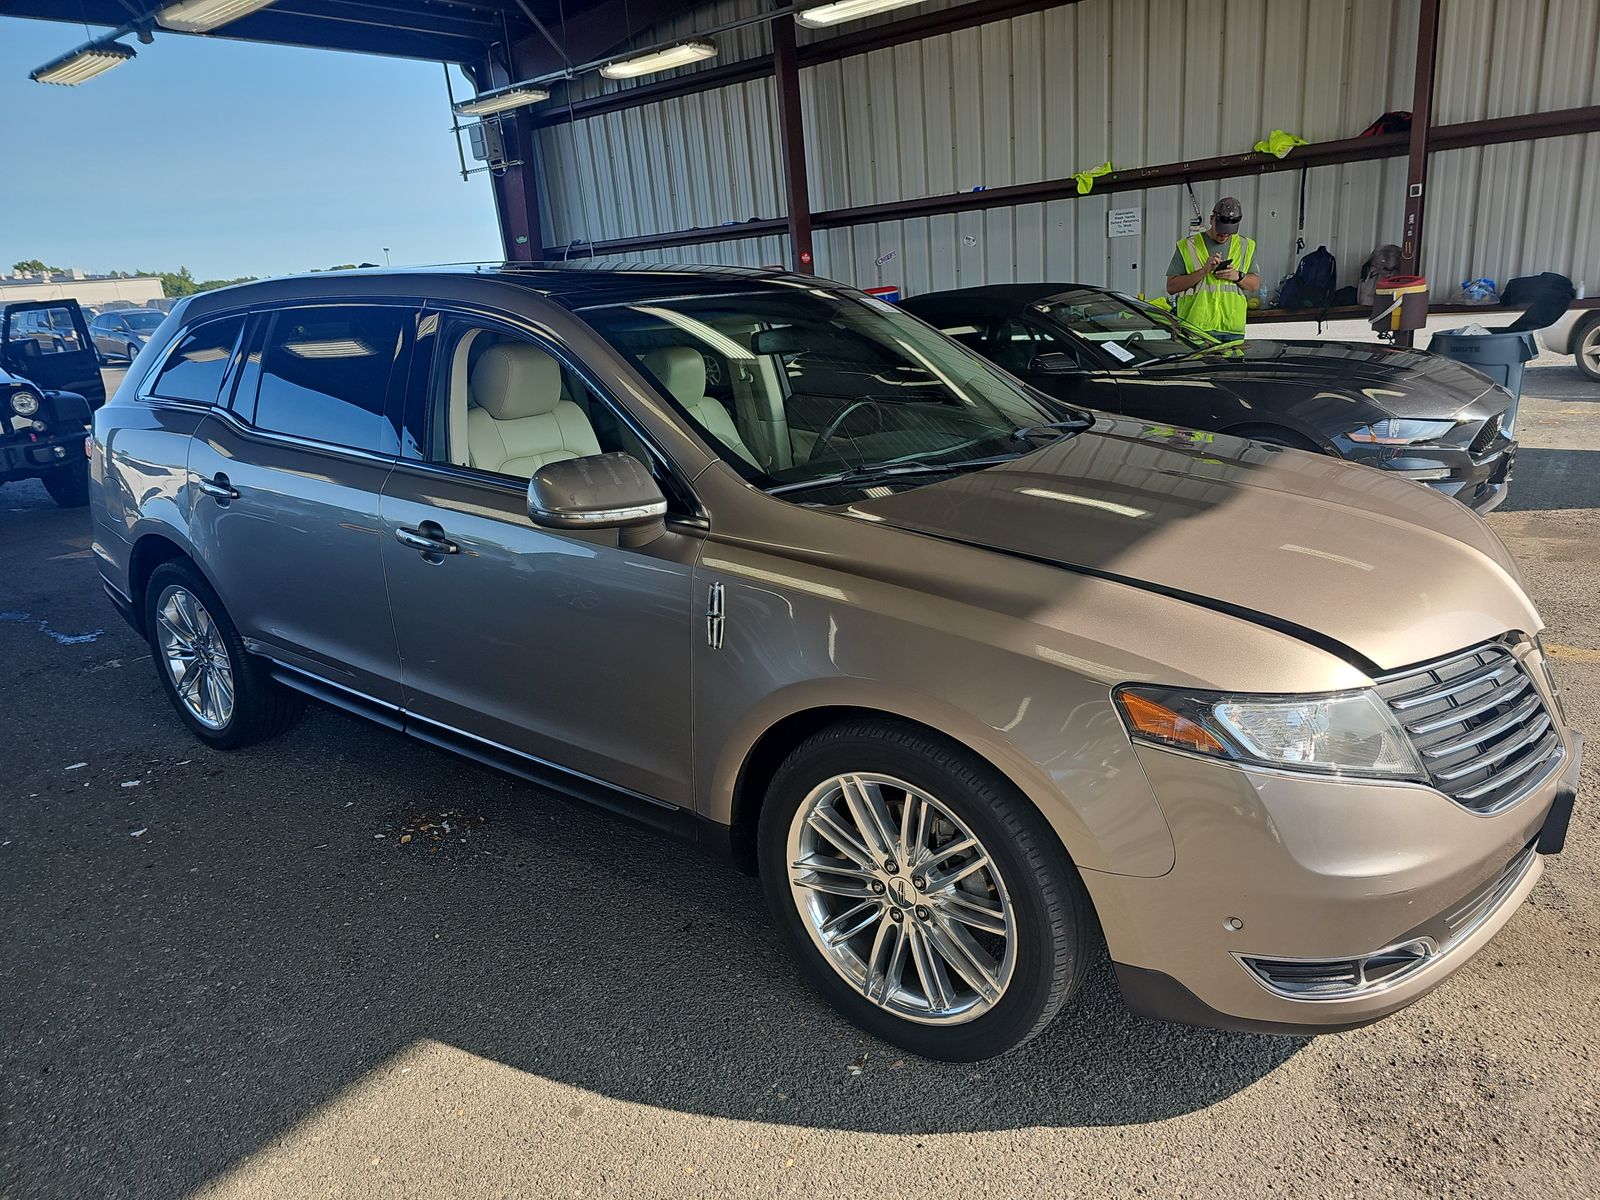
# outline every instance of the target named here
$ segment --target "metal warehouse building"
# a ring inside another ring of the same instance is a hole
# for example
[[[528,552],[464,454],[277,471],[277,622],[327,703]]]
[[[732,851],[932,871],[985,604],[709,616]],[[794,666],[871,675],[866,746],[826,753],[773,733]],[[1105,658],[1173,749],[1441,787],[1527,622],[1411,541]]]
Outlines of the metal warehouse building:
[[[1402,270],[1429,276],[1435,302],[1451,298],[1465,279],[1555,271],[1600,288],[1600,2],[1579,0],[847,0],[829,25],[761,0],[692,5],[646,0],[238,0],[207,35],[372,52],[459,64],[491,103],[519,84],[534,100],[486,117],[506,256],[519,259],[607,256],[751,265],[785,264],[865,286],[894,285],[911,292],[986,282],[1070,279],[1159,295],[1174,241],[1190,227],[1190,186],[1203,212],[1222,193],[1241,197],[1267,289],[1294,268],[1298,244],[1330,247],[1346,285],[1375,245],[1394,241],[1408,251]],[[117,29],[79,52],[152,27],[121,0],[0,0],[0,14],[102,22]],[[694,39],[705,59],[683,67],[606,79],[600,65]],[[1275,129],[1305,140],[1282,160],[1251,148]],[[1384,112],[1414,113],[1410,131],[1359,137]],[[1073,176],[1109,164],[1084,195]]]

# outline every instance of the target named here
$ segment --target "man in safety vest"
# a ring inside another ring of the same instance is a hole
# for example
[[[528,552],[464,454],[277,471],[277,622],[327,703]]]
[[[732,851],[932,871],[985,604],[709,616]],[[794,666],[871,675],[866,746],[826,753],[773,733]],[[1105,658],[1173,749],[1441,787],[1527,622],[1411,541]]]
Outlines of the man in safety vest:
[[[1256,243],[1238,233],[1243,210],[1239,199],[1225,196],[1214,206],[1209,228],[1179,241],[1168,268],[1167,293],[1177,297],[1177,314],[1182,321],[1225,340],[1241,340],[1246,329],[1247,294],[1260,287],[1260,277],[1252,270]]]

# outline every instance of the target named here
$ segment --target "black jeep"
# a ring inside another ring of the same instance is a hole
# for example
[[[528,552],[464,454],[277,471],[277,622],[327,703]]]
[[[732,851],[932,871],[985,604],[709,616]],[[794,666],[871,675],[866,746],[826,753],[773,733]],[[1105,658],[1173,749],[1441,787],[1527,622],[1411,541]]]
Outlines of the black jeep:
[[[92,412],[106,402],[98,359],[76,300],[58,300],[0,305],[0,484],[39,477],[50,496],[62,507],[78,507],[88,503],[88,468],[85,439]]]

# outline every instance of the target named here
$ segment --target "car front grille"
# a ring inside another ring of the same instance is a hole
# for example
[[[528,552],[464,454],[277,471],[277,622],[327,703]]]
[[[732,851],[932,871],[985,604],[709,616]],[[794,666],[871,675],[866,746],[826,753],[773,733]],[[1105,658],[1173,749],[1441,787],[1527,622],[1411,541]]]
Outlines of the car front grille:
[[[1494,441],[1499,431],[1505,414],[1497,414],[1492,418],[1485,421],[1482,427],[1475,435],[1469,446],[1469,454],[1475,458],[1485,454]]]
[[[1494,642],[1379,683],[1378,691],[1408,733],[1434,785],[1466,808],[1484,815],[1506,808],[1543,782],[1559,763],[1564,752],[1560,732],[1526,667],[1503,645]]]

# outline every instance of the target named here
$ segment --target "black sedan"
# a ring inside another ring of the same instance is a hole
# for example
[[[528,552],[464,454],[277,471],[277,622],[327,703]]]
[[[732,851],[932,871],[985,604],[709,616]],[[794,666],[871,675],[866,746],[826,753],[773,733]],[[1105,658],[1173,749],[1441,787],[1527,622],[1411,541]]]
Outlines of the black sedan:
[[[1154,423],[1217,432],[1339,456],[1434,486],[1483,514],[1503,501],[1515,451],[1513,397],[1472,368],[1433,355],[1376,344],[1300,340],[1256,340],[1223,344],[1179,322],[1168,311],[1111,291],[1068,284],[1040,283],[990,286],[929,294],[904,301],[908,310],[1040,389],[1065,401]]]

